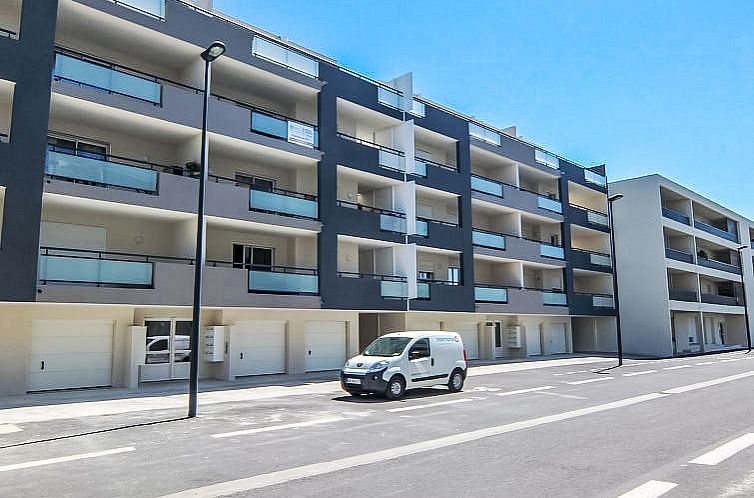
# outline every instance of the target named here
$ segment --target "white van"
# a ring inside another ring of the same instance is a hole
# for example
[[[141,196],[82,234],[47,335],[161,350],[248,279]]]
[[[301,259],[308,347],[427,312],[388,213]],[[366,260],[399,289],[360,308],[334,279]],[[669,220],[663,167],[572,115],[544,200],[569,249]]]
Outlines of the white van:
[[[380,337],[370,344],[361,355],[349,359],[341,371],[341,384],[343,389],[351,394],[368,393],[384,394],[388,399],[400,399],[405,393],[406,389],[441,384],[446,384],[451,392],[461,391],[465,380],[467,364],[462,340],[459,334],[452,332],[417,331],[392,333]]]

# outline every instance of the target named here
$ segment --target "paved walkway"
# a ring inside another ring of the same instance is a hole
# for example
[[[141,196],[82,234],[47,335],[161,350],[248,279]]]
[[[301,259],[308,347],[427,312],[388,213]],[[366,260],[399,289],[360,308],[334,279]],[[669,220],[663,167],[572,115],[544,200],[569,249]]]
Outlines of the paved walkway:
[[[107,389],[70,392],[41,393],[3,400],[0,404],[0,427],[5,424],[18,424],[96,416],[111,415],[143,411],[181,408],[187,405],[187,394],[175,394],[176,391],[184,390],[186,386],[163,385],[150,392]],[[281,383],[276,385],[257,385],[249,387],[237,387],[238,383],[202,382],[198,401],[200,405],[258,400],[300,395],[326,394],[340,391],[340,381],[330,380],[338,374],[329,372],[316,377],[310,374],[295,378],[279,376]],[[476,376],[555,367],[615,362],[613,358],[597,357],[567,357],[555,359],[498,363],[469,367],[469,376]],[[77,395],[86,397],[78,401],[70,402]],[[270,378],[258,382],[270,384]]]

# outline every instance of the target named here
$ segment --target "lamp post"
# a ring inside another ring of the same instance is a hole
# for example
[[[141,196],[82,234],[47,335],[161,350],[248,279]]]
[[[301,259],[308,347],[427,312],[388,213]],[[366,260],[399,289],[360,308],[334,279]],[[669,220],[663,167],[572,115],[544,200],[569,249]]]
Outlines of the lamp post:
[[[188,418],[194,418],[197,414],[199,347],[203,274],[206,251],[205,218],[205,194],[208,171],[208,138],[207,134],[208,124],[208,109],[211,80],[211,63],[223,54],[227,48],[221,41],[215,41],[206,48],[201,54],[201,58],[205,61],[203,103],[203,110],[201,144],[201,153],[198,202],[194,290],[193,302],[192,327],[190,341],[191,352],[190,359],[189,397]]]
[[[615,250],[614,221],[613,220],[613,202],[623,198],[623,194],[615,194],[608,197],[608,209],[610,228],[610,237],[611,259],[613,274],[613,292],[614,306],[616,313],[616,332],[617,348],[618,366],[622,366],[623,362],[623,352],[620,315],[617,269]]]
[[[739,264],[742,270],[742,292],[745,315],[746,328],[747,338],[747,353],[750,353],[752,349],[752,340],[750,327],[749,320],[748,305],[746,291],[746,280],[743,274],[743,255],[742,251],[748,247],[746,246],[742,246],[737,249],[739,256]]]

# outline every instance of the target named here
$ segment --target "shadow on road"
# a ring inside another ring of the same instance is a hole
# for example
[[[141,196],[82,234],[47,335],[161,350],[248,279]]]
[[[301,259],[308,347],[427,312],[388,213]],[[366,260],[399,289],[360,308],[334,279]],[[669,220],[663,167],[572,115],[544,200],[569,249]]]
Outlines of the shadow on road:
[[[403,399],[398,401],[390,400],[378,395],[369,394],[351,395],[344,395],[332,398],[333,401],[338,401],[348,403],[368,404],[375,403],[400,403],[409,400],[440,396],[451,393],[447,389],[437,388],[418,388],[407,391]]]

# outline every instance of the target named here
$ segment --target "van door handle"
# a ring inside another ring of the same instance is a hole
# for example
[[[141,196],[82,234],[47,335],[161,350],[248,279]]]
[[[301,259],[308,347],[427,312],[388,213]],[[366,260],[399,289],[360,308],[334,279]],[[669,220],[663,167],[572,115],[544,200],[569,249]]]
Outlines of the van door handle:
[[[308,352],[308,355],[311,355],[312,353],[310,349]]]
[[[431,358],[431,366],[434,366],[435,364],[435,359],[433,358]]]
[[[45,362],[43,359],[41,362],[41,370],[44,370],[45,368]]]
[[[240,355],[240,359],[243,359],[243,354],[241,351]]]

